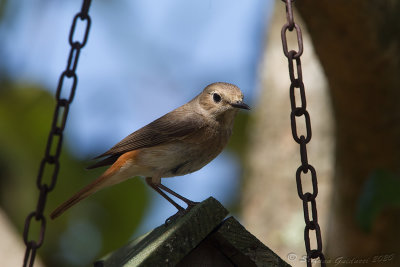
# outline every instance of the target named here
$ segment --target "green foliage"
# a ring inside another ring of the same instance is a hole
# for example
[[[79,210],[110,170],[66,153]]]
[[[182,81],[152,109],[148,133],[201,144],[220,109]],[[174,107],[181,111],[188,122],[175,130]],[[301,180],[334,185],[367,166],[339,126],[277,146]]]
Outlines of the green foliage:
[[[250,116],[250,112],[252,111],[241,111],[236,115],[233,131],[233,133],[229,141],[227,148],[232,151],[236,153],[239,157],[242,162],[244,159],[247,146],[247,139],[248,141],[247,132],[247,126],[249,122]]]
[[[6,7],[8,1],[6,0],[0,0],[0,20],[2,20],[3,19]]]
[[[400,207],[400,177],[397,176],[385,170],[375,170],[366,181],[364,185],[360,196],[356,215],[356,219],[360,227],[365,231],[370,231],[374,221],[380,214],[386,210]]]
[[[143,181],[137,178],[131,180],[102,191],[83,201],[54,221],[47,219],[47,226],[44,245],[38,252],[48,266],[86,266],[101,256],[123,245],[131,237],[138,225],[149,203],[148,191]],[[7,212],[11,219],[22,233],[25,218],[28,213],[35,209],[38,196],[38,190],[36,186],[36,177],[40,162],[43,156],[54,109],[55,102],[52,96],[40,88],[33,86],[24,85],[16,86],[12,84],[0,83],[0,202],[3,209]],[[74,147],[64,140],[58,180],[55,189],[48,196],[45,212],[46,218],[55,207],[98,176],[103,170],[86,171],[85,167],[90,163],[76,160],[68,151]],[[44,181],[49,183],[52,168],[46,168]],[[32,239],[37,237],[37,229],[33,229]],[[32,228],[37,228],[33,220]]]
[[[251,110],[249,111],[239,111],[235,119],[234,127],[233,129],[233,133],[228,143],[227,148],[230,152],[233,152],[240,162],[240,166],[244,166],[245,162],[247,145],[248,140],[249,140],[247,131],[249,123],[251,119]],[[237,195],[236,197],[227,207],[231,214],[240,213],[239,196]],[[244,181],[243,172],[240,173],[241,179],[241,184]]]

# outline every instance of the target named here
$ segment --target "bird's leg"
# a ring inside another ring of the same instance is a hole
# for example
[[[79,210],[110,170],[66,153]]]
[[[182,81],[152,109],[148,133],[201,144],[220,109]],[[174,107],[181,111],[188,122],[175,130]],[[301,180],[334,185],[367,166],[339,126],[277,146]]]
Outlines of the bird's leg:
[[[158,188],[163,190],[178,198],[187,204],[188,206],[187,208],[188,210],[195,206],[199,202],[195,202],[188,199],[180,195],[164,185],[160,183],[161,184],[156,184],[156,185]]]
[[[159,188],[158,185],[152,182],[152,178],[150,177],[146,177],[146,183],[153,189],[157,192],[168,201],[178,209],[178,213],[183,211],[186,210],[174,201]]]

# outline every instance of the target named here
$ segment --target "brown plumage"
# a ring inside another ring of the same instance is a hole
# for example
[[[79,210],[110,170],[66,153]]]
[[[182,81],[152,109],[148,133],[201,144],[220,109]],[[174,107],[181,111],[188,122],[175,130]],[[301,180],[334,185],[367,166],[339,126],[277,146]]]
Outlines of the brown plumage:
[[[146,176],[146,182],[179,210],[184,209],[165,194],[165,191],[181,199],[191,207],[194,203],[161,184],[161,178],[183,175],[199,170],[217,156],[226,145],[232,132],[233,122],[238,108],[249,109],[247,105],[243,103],[243,95],[239,88],[229,83],[215,83],[209,85],[197,96],[193,100],[174,110],[129,135],[106,152],[97,157],[104,159],[88,167],[88,169],[111,165],[102,175],[90,184],[82,189],[52,212],[51,218],[56,218],[67,209],[88,196],[101,189],[115,184],[136,176]]]

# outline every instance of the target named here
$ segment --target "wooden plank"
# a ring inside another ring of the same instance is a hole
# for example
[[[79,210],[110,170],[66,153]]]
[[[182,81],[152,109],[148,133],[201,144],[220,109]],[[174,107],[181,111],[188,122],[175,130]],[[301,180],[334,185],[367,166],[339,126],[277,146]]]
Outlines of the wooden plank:
[[[218,201],[211,197],[192,208],[188,213],[172,222],[168,225],[161,225],[143,236],[136,239],[99,261],[95,263],[95,267],[118,267],[122,266],[126,267],[137,266],[175,266],[179,261],[202,241],[211,231],[217,227],[226,216],[228,212]]]
[[[255,267],[259,266],[266,267],[286,267],[290,266],[255,237],[250,233],[236,220],[232,217],[230,217],[221,224],[194,249],[180,261],[177,266],[181,267],[194,266],[211,267],[215,266],[232,267]]]
[[[228,217],[218,229],[213,238],[214,238],[220,249],[236,266],[241,266],[284,267],[291,266],[283,260],[248,231],[235,219],[232,217]],[[255,265],[249,265],[247,258],[250,259]]]
[[[253,267],[252,263],[245,265],[235,265],[220,249],[215,246],[215,240],[212,238],[213,234],[204,240],[195,248],[180,261],[175,267],[194,267],[198,266],[205,267],[216,267],[214,266],[223,267],[235,267],[240,266]]]

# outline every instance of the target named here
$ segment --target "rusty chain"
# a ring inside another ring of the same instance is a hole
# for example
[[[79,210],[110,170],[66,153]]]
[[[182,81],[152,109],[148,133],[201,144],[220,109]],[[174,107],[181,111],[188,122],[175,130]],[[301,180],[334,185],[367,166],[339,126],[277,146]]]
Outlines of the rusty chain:
[[[26,218],[23,234],[23,238],[26,248],[23,264],[23,266],[33,266],[35,260],[37,248],[38,250],[43,243],[46,226],[46,219],[43,213],[45,206],[48,193],[54,189],[56,182],[60,166],[59,159],[61,152],[63,136],[63,132],[65,127],[70,105],[74,97],[77,84],[77,77],[76,72],[77,64],[81,50],[86,44],[91,23],[91,19],[88,13],[91,2],[91,0],[84,0],[80,12],[76,14],[73,20],[68,38],[71,49],[68,57],[66,69],[61,73],[56,91],[55,99],[57,101],[54,113],[50,131],[48,138],[44,156],[40,164],[36,183],[39,191],[39,196],[35,211],[34,209]],[[29,238],[29,234],[31,227],[31,223],[33,219],[40,225],[39,237],[35,240]],[[86,22],[86,26],[84,32],[83,37],[81,41],[74,39],[76,28],[78,23],[83,23]],[[61,96],[63,85],[65,79],[72,79],[68,99]],[[50,184],[43,181],[46,166],[51,167],[49,166],[53,165]]]
[[[326,266],[325,259],[322,249],[322,240],[320,227],[318,221],[316,202],[316,198],[318,193],[317,176],[314,167],[308,163],[307,149],[307,145],[310,141],[312,136],[310,116],[306,108],[306,100],[305,89],[303,81],[301,62],[300,58],[303,52],[303,43],[301,29],[299,25],[294,22],[293,9],[292,4],[295,0],[281,0],[285,2],[286,10],[286,15],[287,21],[282,28],[281,33],[282,43],[284,55],[288,58],[289,77],[291,82],[289,90],[291,109],[290,119],[293,139],[300,145],[300,154],[301,164],[296,173],[296,181],[298,194],[303,203],[303,207],[305,224],[304,237],[307,256],[307,266],[312,266],[312,259],[316,259],[320,262],[321,266]],[[291,31],[295,30],[297,39],[298,50],[289,50],[286,35],[288,30]],[[303,190],[301,175],[310,172],[311,173],[312,193],[308,192],[304,193]],[[305,125],[305,135],[298,135],[297,128],[296,117],[304,117]],[[315,231],[316,248],[311,250],[310,231]],[[300,106],[296,106],[296,87],[300,98]],[[309,209],[309,204],[311,208],[311,215]],[[295,66],[296,68],[297,78],[295,72]]]

